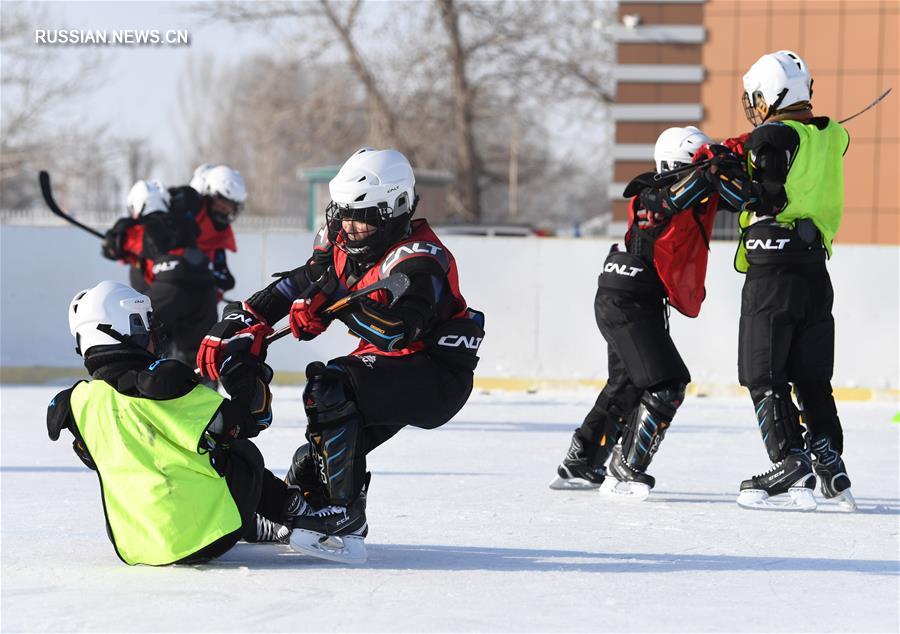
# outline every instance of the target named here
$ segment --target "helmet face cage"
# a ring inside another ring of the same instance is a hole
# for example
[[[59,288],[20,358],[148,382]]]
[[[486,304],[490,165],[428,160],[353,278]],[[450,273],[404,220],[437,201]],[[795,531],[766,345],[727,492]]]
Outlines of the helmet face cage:
[[[354,260],[365,262],[371,262],[383,253],[390,243],[391,233],[388,229],[393,217],[393,210],[383,201],[376,206],[356,209],[332,201],[327,207],[325,213],[329,239],[334,245],[348,253]],[[351,240],[343,227],[343,221],[351,221],[362,222],[374,228],[373,232],[361,239]]]
[[[243,204],[229,199],[218,194],[210,195],[207,205],[207,212],[213,224],[217,230],[223,230],[237,219],[243,208]]]
[[[763,123],[764,119],[755,106],[757,99],[762,99],[762,94],[758,91],[751,97],[746,91],[742,95],[742,105],[746,117],[754,126],[758,126]]]
[[[354,261],[365,264],[373,263],[398,239],[407,233],[418,197],[411,204],[406,193],[397,198],[396,207],[391,207],[386,201],[382,201],[373,206],[362,208],[352,208],[347,204],[342,204],[332,201],[326,209],[326,225],[330,242],[347,253]],[[362,222],[375,228],[370,234],[361,239],[351,240],[344,229],[342,224],[344,220]]]
[[[661,160],[660,162],[661,172],[664,172],[676,169],[686,164],[686,163],[679,161],[673,161]]]

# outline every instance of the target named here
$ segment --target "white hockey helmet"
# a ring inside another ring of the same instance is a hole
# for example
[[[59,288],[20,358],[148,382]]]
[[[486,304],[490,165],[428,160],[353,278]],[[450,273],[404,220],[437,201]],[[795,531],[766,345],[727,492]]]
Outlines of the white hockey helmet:
[[[139,180],[132,187],[127,197],[127,207],[133,219],[142,215],[154,212],[168,212],[171,198],[168,189],[158,180]]]
[[[146,349],[150,344],[151,320],[152,313],[150,298],[121,283],[106,280],[101,282],[94,287],[79,292],[71,301],[68,313],[70,331],[76,341],[76,351],[83,357],[92,347],[130,343]]]
[[[204,163],[196,168],[189,183],[189,186],[199,193],[203,193],[205,186],[205,173],[215,166],[214,164]]]
[[[410,212],[415,202],[415,177],[410,163],[402,153],[393,149],[379,150],[369,147],[365,147],[356,151],[343,165],[336,176],[329,183],[329,190],[332,200],[336,205],[352,209],[361,209],[373,207],[385,207],[391,210],[391,217],[397,217]]]
[[[693,126],[686,127],[676,127],[668,128],[659,135],[654,148],[654,157],[657,173],[661,173],[675,168],[682,165],[691,163],[695,154],[703,145],[713,143],[701,130]]]
[[[786,110],[807,110],[812,96],[812,80],[807,65],[801,57],[792,51],[783,50],[773,53],[764,55],[757,60],[743,77],[744,92],[742,98],[746,116],[755,125],[759,125],[778,112]],[[762,105],[766,106],[765,114],[760,110]]]
[[[244,204],[247,198],[247,191],[244,180],[239,172],[226,165],[215,165],[210,167],[201,174],[203,185],[200,193],[209,196],[218,196],[231,201],[240,206]]]
[[[388,246],[406,232],[417,203],[414,172],[407,158],[399,151],[391,149],[379,150],[369,147],[365,147],[356,151],[343,165],[337,174],[329,183],[329,189],[332,200],[325,212],[330,241],[358,261],[370,262],[380,256]],[[341,227],[344,220],[360,221],[376,228],[371,234],[361,239],[351,239]]]

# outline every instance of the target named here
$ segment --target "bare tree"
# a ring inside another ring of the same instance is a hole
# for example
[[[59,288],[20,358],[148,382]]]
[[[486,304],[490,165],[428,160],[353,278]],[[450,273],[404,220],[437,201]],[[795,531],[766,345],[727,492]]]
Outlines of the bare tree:
[[[595,213],[603,196],[597,194],[598,174],[604,174],[602,112],[612,89],[608,69],[613,47],[598,28],[614,15],[614,5],[586,0],[513,1],[435,0],[428,3],[408,3],[367,5],[362,1],[311,0],[306,2],[226,3],[196,5],[193,10],[236,24],[256,23],[291,34],[280,39],[292,43],[279,51],[280,62],[256,65],[244,85],[236,90],[229,113],[219,112],[216,119],[238,121],[254,132],[251,139],[232,144],[233,130],[217,123],[218,139],[196,143],[259,162],[252,169],[278,179],[272,168],[293,176],[293,170],[282,162],[293,158],[297,164],[319,164],[338,146],[337,162],[360,143],[393,146],[405,152],[418,167],[449,170],[457,176],[449,196],[451,208],[463,219],[500,219],[514,208],[523,222],[552,215]],[[597,141],[582,133],[573,148],[561,140],[558,122],[575,120],[592,129]],[[242,104],[241,95],[251,84],[258,98],[250,107]],[[306,133],[302,136],[275,124],[281,116]],[[298,93],[285,88],[286,81],[305,85],[308,90]],[[602,164],[589,167],[590,178],[579,178],[588,160]],[[587,185],[579,193],[570,185],[576,180]],[[292,63],[303,69],[302,73],[290,71]],[[570,209],[560,209],[560,200],[566,200]],[[511,204],[511,190],[515,191],[516,205]],[[365,123],[359,135],[360,113]]]
[[[467,72],[470,51],[465,48],[460,31],[460,17],[457,4],[452,0],[437,0],[448,41],[448,55],[452,72],[454,126],[456,139],[458,188],[462,206],[475,219],[481,219],[481,195],[479,181],[481,162],[476,146],[473,127],[475,94],[468,81]]]
[[[146,179],[150,174],[156,164],[156,156],[149,147],[146,139],[140,138],[133,138],[124,140],[125,150],[125,158],[128,174],[128,182],[132,184],[142,179]]]

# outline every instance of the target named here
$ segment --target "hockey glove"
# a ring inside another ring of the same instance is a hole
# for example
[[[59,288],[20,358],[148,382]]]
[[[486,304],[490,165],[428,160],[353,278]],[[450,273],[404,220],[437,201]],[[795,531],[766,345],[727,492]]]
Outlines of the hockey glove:
[[[221,291],[228,291],[234,288],[235,284],[235,279],[228,268],[226,260],[226,256],[224,250],[219,249],[215,253],[212,265],[212,273],[215,279],[215,285]]]
[[[246,407],[255,424],[250,426],[244,425],[238,437],[248,438],[255,436],[271,424],[272,418],[270,383],[273,375],[272,369],[246,350],[237,350],[229,354],[220,366],[220,382],[231,397],[232,402]],[[243,342],[250,342],[247,338]]]
[[[120,260],[125,258],[124,244],[126,235],[131,227],[135,225],[135,221],[130,218],[121,218],[114,224],[112,228],[105,233],[102,244],[102,255],[111,260]]]
[[[327,301],[326,295],[320,292],[309,298],[296,299],[291,306],[289,317],[291,332],[294,337],[301,340],[311,340],[326,330],[330,321],[321,317],[317,314],[325,305]]]
[[[746,172],[743,160],[724,145],[711,145],[708,150],[712,155],[709,165],[706,171],[707,178],[711,183],[716,184],[719,178],[723,175],[729,179],[746,177]]]
[[[643,230],[651,229],[658,226],[666,221],[667,217],[662,214],[649,211],[643,208],[641,208],[635,211],[635,221],[639,228]]]
[[[221,365],[230,352],[245,352],[261,360],[265,360],[265,337],[273,331],[266,323],[258,319],[255,314],[248,310],[245,303],[234,302],[226,306],[222,321],[216,323],[201,342],[198,352],[196,362],[202,376],[215,380],[219,378]]]

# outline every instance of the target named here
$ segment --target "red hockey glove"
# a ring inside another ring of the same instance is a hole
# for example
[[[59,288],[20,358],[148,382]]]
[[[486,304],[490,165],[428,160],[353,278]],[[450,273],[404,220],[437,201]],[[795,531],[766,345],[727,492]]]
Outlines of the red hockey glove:
[[[271,328],[256,315],[246,304],[239,302],[232,302],[225,307],[222,320],[214,325],[202,341],[197,355],[196,362],[202,376],[215,380],[219,378],[221,366],[228,352],[240,350],[259,358],[262,362],[265,358],[265,337],[272,332]]]
[[[238,352],[251,355],[261,361],[265,359],[266,354],[266,337],[273,332],[272,328],[264,323],[258,323],[233,333],[233,323],[223,322],[216,324],[204,338],[201,343],[196,360],[201,375],[218,381],[223,363],[232,354]]]
[[[746,156],[746,151],[744,145],[749,137],[750,133],[744,133],[744,134],[731,138],[723,140],[722,144],[738,156],[742,158]]]
[[[324,332],[328,324],[317,313],[327,302],[325,294],[320,292],[308,299],[297,299],[292,304],[289,317],[291,332],[296,339],[310,340]]]

